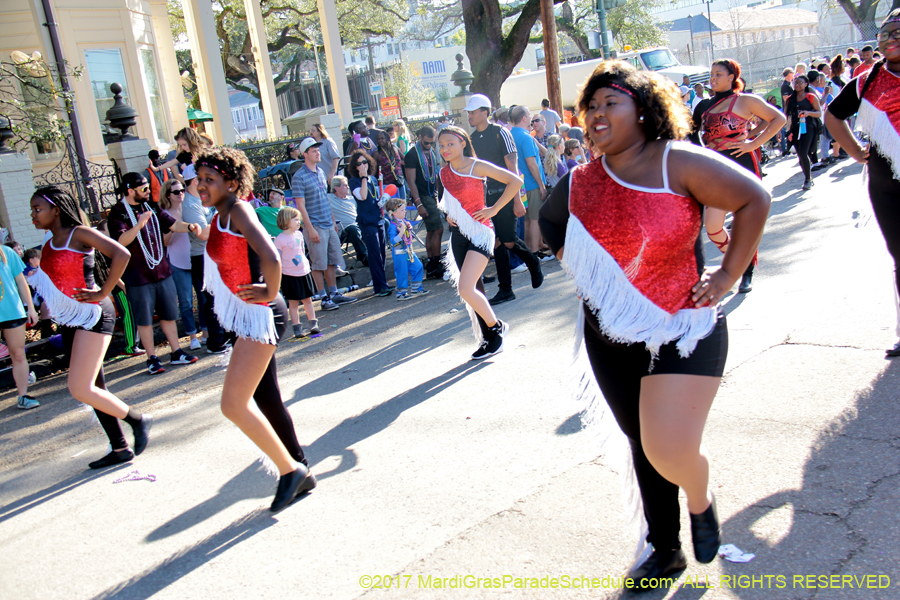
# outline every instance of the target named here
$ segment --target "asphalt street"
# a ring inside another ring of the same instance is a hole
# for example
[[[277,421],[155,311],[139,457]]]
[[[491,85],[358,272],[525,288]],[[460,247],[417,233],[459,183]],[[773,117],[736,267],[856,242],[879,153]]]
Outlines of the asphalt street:
[[[109,386],[126,402],[156,417],[148,450],[131,464],[96,473],[86,464],[107,452],[102,430],[67,392],[63,374],[41,379],[32,390],[43,406],[30,412],[16,409],[13,389],[4,391],[0,409],[0,596],[3,600],[121,598],[630,598],[638,595],[612,587],[630,564],[636,540],[624,530],[618,481],[579,422],[583,407],[573,400],[573,332],[578,306],[570,281],[555,260],[541,289],[531,290],[527,274],[513,276],[517,299],[497,309],[512,326],[502,354],[479,364],[467,360],[475,347],[466,311],[447,282],[425,282],[432,294],[404,303],[360,291],[360,302],[318,315],[325,335],[307,342],[283,342],[277,353],[282,391],[320,486],[275,517],[267,511],[277,480],[264,472],[255,447],[219,412],[218,399],[224,370],[215,356],[150,377],[140,357],[107,363]],[[815,188],[805,193],[796,159],[786,158],[766,167],[773,202],[752,293],[725,298],[731,340],[725,377],[704,434],[725,541],[756,557],[747,563],[693,561],[686,510],[681,527],[690,565],[674,587],[641,593],[651,599],[887,599],[900,597],[896,507],[900,499],[900,413],[896,410],[900,364],[883,356],[896,340],[892,265],[868,203],[862,166],[846,160],[817,175]],[[157,478],[114,483],[134,469]],[[718,250],[708,242],[709,263],[719,262]]]

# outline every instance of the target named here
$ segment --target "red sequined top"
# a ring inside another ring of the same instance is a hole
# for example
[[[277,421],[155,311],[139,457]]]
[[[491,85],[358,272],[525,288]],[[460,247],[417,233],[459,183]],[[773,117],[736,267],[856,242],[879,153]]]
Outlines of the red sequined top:
[[[68,247],[75,229],[73,229],[69,236],[65,247],[58,249],[53,246],[52,237],[48,239],[42,247],[40,269],[46,274],[57,289],[66,296],[72,299],[76,288],[85,289],[92,288],[94,284],[88,285],[85,278],[84,267],[85,253],[73,250]]]
[[[224,229],[220,225],[218,213],[216,214],[210,228],[210,232],[205,251],[216,264],[222,281],[233,294],[237,295],[239,286],[253,283],[249,262],[248,245],[244,236],[230,231],[230,218]],[[263,302],[258,304],[267,305]]]
[[[606,166],[604,158],[571,171],[569,211],[578,218],[586,230],[615,260],[638,291],[657,306],[671,314],[686,308],[694,308],[691,290],[703,268],[702,246],[699,241],[701,222],[701,207],[695,199],[673,193],[668,187],[667,172],[663,170],[664,188],[643,188],[620,181]]]
[[[876,109],[886,115],[896,133],[900,133],[900,87],[897,76],[890,73],[885,65],[876,74],[874,79],[866,90],[864,99]],[[857,94],[862,90],[866,78],[860,78],[857,82],[858,87]],[[893,160],[897,160],[898,156],[889,156]]]
[[[735,93],[731,96],[731,100],[728,107],[725,111],[713,113],[712,109],[726,101],[728,96],[717,102],[704,112],[702,117],[703,123],[703,142],[706,147],[715,150],[722,150],[725,144],[732,141],[739,141],[745,138],[750,130],[750,124],[749,119],[745,119],[734,113],[733,107],[740,95]]]
[[[486,208],[484,187],[485,179],[470,174],[466,175],[458,173],[448,165],[441,168],[440,175],[442,184],[451,195],[458,200],[463,209],[474,218],[475,213]],[[492,223],[489,219],[480,223],[492,229]],[[474,161],[471,168],[474,169]]]

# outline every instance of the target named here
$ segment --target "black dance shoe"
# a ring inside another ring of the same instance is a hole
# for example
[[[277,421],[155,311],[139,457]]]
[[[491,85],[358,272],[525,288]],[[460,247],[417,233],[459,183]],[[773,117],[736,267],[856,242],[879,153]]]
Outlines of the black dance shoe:
[[[152,416],[148,414],[143,414],[140,422],[137,426],[133,427],[134,441],[134,455],[140,455],[147,447],[149,440],[149,431],[152,425]]]
[[[685,553],[680,549],[660,551],[655,548],[648,559],[628,573],[625,579],[633,581],[633,589],[637,591],[658,585],[657,579],[674,577],[686,568],[687,564]]]
[[[722,539],[722,535],[717,513],[715,497],[713,496],[710,506],[702,513],[698,515],[689,513],[690,519],[694,552],[697,561],[704,564],[712,562],[717,555]]]
[[[310,491],[316,487],[317,483],[314,476],[310,473],[308,468],[301,463],[298,468],[293,472],[280,477],[276,493],[270,508],[271,512],[275,513],[282,510],[292,503],[295,498]]]
[[[753,290],[752,279],[752,273],[746,273],[742,275],[741,282],[739,286],[739,293],[748,293]]]
[[[89,468],[94,469],[100,469],[131,461],[134,457],[134,453],[129,449],[111,452],[99,460],[89,463]]]

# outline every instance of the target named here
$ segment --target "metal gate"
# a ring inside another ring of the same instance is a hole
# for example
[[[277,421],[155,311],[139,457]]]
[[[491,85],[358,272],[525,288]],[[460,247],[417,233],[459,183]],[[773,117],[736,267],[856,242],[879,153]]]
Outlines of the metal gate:
[[[66,138],[64,146],[64,154],[61,162],[47,172],[33,178],[36,187],[50,185],[58,187],[68,192],[79,201],[82,208],[89,217],[91,223],[95,224],[103,219],[108,209],[113,206],[118,199],[117,189],[122,176],[116,164],[108,165],[92,162],[85,157],[79,157],[70,138]]]

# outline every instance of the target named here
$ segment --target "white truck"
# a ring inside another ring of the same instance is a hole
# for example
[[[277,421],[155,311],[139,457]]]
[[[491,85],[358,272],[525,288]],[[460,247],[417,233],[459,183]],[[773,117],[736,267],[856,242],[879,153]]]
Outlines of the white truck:
[[[705,67],[682,65],[671,51],[663,46],[635,51],[628,51],[618,54],[617,58],[629,62],[641,70],[651,70],[667,77],[680,86],[685,75],[689,77],[691,84],[700,83],[709,84],[709,69]],[[541,100],[548,97],[545,70],[539,70],[509,77],[501,88],[501,104],[508,107],[513,104],[523,104],[533,108],[540,107]],[[560,65],[560,81],[563,106],[569,108],[574,107],[581,89],[587,79],[602,59],[597,59],[578,63]]]

